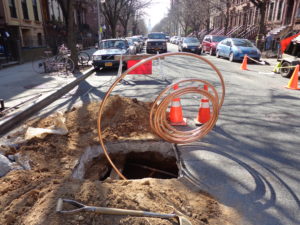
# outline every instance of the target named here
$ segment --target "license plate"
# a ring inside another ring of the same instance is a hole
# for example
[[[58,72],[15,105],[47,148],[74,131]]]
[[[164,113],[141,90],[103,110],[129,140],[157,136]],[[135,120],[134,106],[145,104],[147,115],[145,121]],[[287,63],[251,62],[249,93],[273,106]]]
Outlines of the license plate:
[[[105,65],[107,67],[111,67],[113,65],[112,62],[106,62]]]
[[[191,49],[191,51],[195,51],[195,49]]]

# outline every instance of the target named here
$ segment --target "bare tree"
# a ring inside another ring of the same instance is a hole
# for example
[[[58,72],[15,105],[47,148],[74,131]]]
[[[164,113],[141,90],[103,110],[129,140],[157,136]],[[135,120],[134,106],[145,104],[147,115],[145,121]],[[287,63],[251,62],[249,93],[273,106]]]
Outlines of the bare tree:
[[[229,0],[220,0],[214,1],[212,0],[211,3],[211,7],[212,9],[216,9],[221,15],[223,20],[224,34],[226,35],[228,31],[229,25],[230,12],[231,2],[233,1]]]
[[[143,10],[151,4],[152,0],[129,0],[120,11],[120,16],[119,20],[122,26],[123,26],[124,32],[123,31],[124,36],[127,36],[128,29],[128,25],[130,18],[133,18],[133,20],[137,20],[132,22],[136,23],[134,25],[137,27],[139,23],[139,21],[138,23],[139,18],[134,18],[136,14],[137,15],[142,16],[143,14]]]
[[[208,6],[207,2],[206,2],[202,0],[185,0],[188,7],[188,9],[187,11],[190,19],[189,24],[195,36],[196,35],[199,39],[199,33],[201,25],[206,25],[207,19],[209,17],[209,13]]]
[[[109,26],[111,33],[112,37],[115,38],[116,36],[116,31],[117,25],[120,19],[121,11],[133,0],[108,0],[110,1],[105,1],[105,3],[103,3],[101,9],[104,16]]]
[[[172,29],[177,31],[177,24],[179,24],[183,31],[184,35],[188,35],[192,32],[198,37],[199,32],[201,27],[205,26],[207,30],[209,30],[210,20],[210,9],[211,5],[210,1],[217,1],[215,0],[181,0],[174,4],[168,15]]]
[[[71,51],[71,59],[72,59],[74,63],[76,68],[78,68],[78,61],[76,43],[76,38],[74,15],[74,5],[76,0],[58,0],[59,5],[60,4],[67,27],[67,45],[68,47]]]

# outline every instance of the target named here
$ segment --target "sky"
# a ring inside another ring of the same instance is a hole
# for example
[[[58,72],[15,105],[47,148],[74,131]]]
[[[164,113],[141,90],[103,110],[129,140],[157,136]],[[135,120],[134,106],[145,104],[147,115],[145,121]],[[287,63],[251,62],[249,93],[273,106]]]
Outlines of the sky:
[[[151,28],[157,24],[162,19],[166,16],[170,7],[170,0],[153,0],[153,2],[150,7],[148,7],[145,11],[148,15],[145,16],[145,21],[148,28],[149,19],[150,19],[151,27]]]

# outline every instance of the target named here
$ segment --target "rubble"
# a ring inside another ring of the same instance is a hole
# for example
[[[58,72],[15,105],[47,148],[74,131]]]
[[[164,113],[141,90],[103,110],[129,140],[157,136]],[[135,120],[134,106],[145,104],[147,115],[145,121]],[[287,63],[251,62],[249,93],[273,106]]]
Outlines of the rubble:
[[[82,179],[74,178],[74,170],[85,151],[90,146],[99,146],[97,131],[97,118],[99,106],[99,102],[92,102],[64,113],[66,127],[69,134],[63,135],[49,134],[43,138],[33,138],[24,142],[20,141],[17,148],[11,147],[4,151],[6,155],[13,155],[15,162],[11,162],[5,156],[0,155],[6,163],[3,170],[6,175],[0,178],[0,224],[53,225],[59,225],[63,224],[70,225],[80,224],[85,225],[94,224],[109,225],[113,224],[130,225],[150,224],[155,225],[173,225],[178,223],[174,220],[167,220],[156,218],[152,218],[106,215],[101,215],[93,213],[82,213],[71,215],[61,215],[55,212],[56,205],[58,198],[74,199],[87,205],[149,211],[165,213],[182,212],[195,225],[209,224],[213,225],[240,224],[238,214],[232,209],[221,204],[207,193],[198,190],[179,179],[164,179],[148,178],[132,180],[116,180],[109,178],[102,181],[95,179],[84,178],[81,174]],[[123,148],[127,142],[139,141],[146,145],[153,145],[153,141],[163,141],[151,131],[148,120],[151,104],[118,96],[111,96],[103,113],[103,134],[106,144],[111,144],[109,148]],[[50,117],[26,122],[26,126],[44,128],[53,125],[53,119]],[[13,163],[21,166],[23,170],[10,170]],[[25,135],[25,128],[23,133],[19,132],[18,137]],[[118,147],[118,142],[123,144]],[[13,140],[12,135],[9,140]]]

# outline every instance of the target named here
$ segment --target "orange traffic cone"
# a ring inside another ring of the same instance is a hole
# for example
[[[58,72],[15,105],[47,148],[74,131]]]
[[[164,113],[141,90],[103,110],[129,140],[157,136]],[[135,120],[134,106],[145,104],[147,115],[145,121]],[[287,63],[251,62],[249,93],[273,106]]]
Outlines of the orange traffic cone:
[[[194,120],[196,125],[201,125],[209,121],[210,117],[210,111],[209,100],[204,96],[201,100],[201,104],[198,113],[198,117]],[[206,85],[204,85],[204,90],[207,91],[208,91],[208,86]]]
[[[247,55],[244,55],[244,57],[241,67],[242,70],[248,70],[247,65]]]
[[[299,69],[299,65],[297,65],[288,84],[289,85],[285,86],[285,88],[297,90],[299,90],[300,88],[298,88],[298,77]]]
[[[176,98],[172,100],[171,107],[169,115],[170,123],[172,125],[187,125],[186,120],[187,119],[183,118],[182,106],[181,105],[180,98]],[[175,90],[178,89],[178,84],[177,84],[173,86],[174,91]]]

